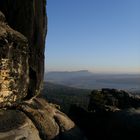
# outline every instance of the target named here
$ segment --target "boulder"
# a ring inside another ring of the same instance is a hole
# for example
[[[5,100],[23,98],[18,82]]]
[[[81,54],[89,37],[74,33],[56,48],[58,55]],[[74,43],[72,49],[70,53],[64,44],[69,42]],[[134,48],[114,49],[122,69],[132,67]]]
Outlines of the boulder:
[[[37,97],[39,98],[32,98],[31,100],[27,101],[24,102],[19,105],[18,106],[17,108],[23,112],[32,120],[39,131],[40,135],[43,140],[50,140],[54,139],[63,140],[86,140],[85,136],[83,134],[73,121],[69,119],[67,115],[63,113],[55,107],[56,106],[51,103],[48,103],[45,99],[41,98]]]
[[[0,113],[0,140],[22,140],[20,139],[29,140],[41,140],[39,134],[39,133],[32,121],[22,112],[17,110],[2,110],[1,108]]]
[[[66,115],[59,110],[51,103],[49,103],[45,100],[41,98],[37,98],[35,97],[30,100],[23,102],[20,103],[11,108],[7,109],[1,109],[0,112],[0,140],[8,140],[6,139],[15,140],[21,139],[30,140],[86,140],[85,136],[83,134],[73,121],[69,119]]]

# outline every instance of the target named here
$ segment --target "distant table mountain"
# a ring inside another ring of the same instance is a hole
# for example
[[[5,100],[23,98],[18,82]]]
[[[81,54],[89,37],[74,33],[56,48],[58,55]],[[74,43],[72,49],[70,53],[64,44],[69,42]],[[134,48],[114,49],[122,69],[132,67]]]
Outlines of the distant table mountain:
[[[85,89],[94,89],[109,88],[113,88],[117,89],[128,90],[134,92],[139,92],[140,90],[140,75],[138,74],[98,74],[92,73],[86,70],[81,70],[83,71],[77,71],[67,72],[69,71],[59,72],[60,71],[50,72],[46,73],[44,78],[46,82],[47,81],[53,83],[64,85],[71,87],[73,87]]]

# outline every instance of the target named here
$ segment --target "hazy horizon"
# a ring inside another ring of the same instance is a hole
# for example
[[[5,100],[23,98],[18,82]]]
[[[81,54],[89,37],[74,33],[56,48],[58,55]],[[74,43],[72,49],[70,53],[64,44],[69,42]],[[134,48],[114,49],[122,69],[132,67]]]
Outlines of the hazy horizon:
[[[104,72],[98,71],[93,71],[84,69],[86,70],[82,69],[76,70],[64,70],[60,69],[62,70],[46,70],[45,73],[54,72],[78,72],[85,71],[86,73],[86,71],[91,73],[94,74],[108,74],[106,75],[110,74],[108,75],[112,74],[117,75],[117,74],[124,75],[128,75],[126,74],[130,75],[133,74],[131,75],[135,74],[133,75],[139,75],[140,73],[140,72],[117,72],[119,71],[115,72],[111,72],[107,71],[108,72],[102,71]]]
[[[140,73],[140,38],[140,0],[119,0],[115,1],[109,0],[88,0],[90,1],[82,0],[59,0],[61,1],[53,0],[48,0],[47,8],[48,20],[48,31],[46,43],[45,60],[45,71],[77,71],[86,69],[92,72],[99,73],[116,73],[135,74]]]

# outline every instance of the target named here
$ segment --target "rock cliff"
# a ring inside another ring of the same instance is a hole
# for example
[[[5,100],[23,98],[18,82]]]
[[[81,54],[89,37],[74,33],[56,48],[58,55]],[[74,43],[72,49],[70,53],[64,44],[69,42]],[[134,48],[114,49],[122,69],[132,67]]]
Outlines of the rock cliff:
[[[47,22],[46,19],[46,0],[26,0],[22,1],[18,0],[1,0],[0,3],[0,68],[0,140],[52,140],[85,140],[84,136],[77,126],[66,115],[56,108],[56,106],[37,96],[40,92],[41,86],[43,81],[44,67],[44,51],[46,31]]]
[[[24,0],[24,3],[19,0],[1,0],[0,3],[0,11],[5,15],[7,22],[8,23],[10,27],[24,35],[27,39],[28,40],[29,54],[29,79],[30,85],[29,83],[28,93],[29,93],[27,98],[29,98],[39,93],[42,86],[44,71],[44,53],[45,43],[45,39],[47,28],[46,8],[46,1],[44,0]]]

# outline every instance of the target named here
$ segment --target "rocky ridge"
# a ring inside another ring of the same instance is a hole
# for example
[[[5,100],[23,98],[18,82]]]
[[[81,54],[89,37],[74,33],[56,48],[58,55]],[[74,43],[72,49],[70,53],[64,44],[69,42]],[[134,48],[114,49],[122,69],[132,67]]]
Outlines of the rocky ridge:
[[[73,105],[70,110],[69,113],[70,118],[84,131],[86,135],[89,140],[98,139],[112,140],[125,139],[129,140],[136,139],[140,136],[140,96],[138,95],[133,95],[130,93],[126,91],[113,89],[104,89],[100,90],[94,90],[91,92],[89,104],[87,111],[79,106]]]
[[[105,88],[107,89],[97,90],[93,90],[90,95],[90,99],[89,103],[88,108],[89,111],[98,112],[104,112],[108,111],[115,112],[130,108],[139,108],[140,106],[140,96],[136,95],[134,95],[128,92],[128,91],[113,89],[109,89]]]

